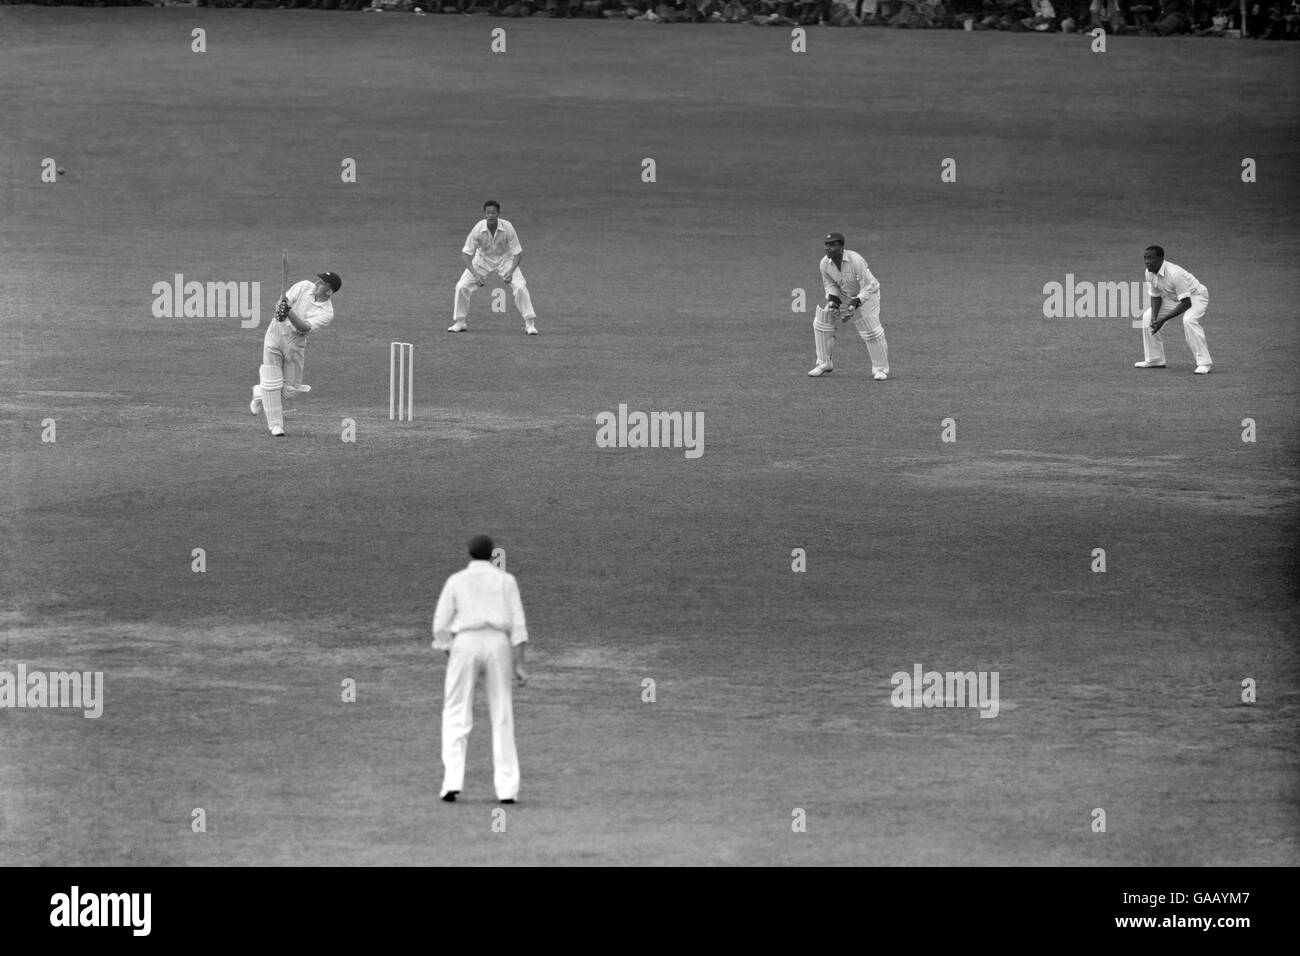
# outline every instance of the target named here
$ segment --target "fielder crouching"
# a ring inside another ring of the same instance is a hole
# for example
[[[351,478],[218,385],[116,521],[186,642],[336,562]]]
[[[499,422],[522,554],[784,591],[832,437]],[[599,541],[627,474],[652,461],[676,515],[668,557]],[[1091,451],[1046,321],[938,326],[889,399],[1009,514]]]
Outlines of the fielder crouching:
[[[817,363],[808,375],[816,378],[831,373],[833,369],[832,349],[834,344],[836,319],[841,323],[852,320],[867,348],[872,361],[874,380],[887,380],[889,369],[887,344],[879,316],[879,283],[860,254],[845,248],[845,240],[842,234],[833,231],[824,240],[826,253],[821,260],[820,268],[828,305],[817,307],[813,323]]]

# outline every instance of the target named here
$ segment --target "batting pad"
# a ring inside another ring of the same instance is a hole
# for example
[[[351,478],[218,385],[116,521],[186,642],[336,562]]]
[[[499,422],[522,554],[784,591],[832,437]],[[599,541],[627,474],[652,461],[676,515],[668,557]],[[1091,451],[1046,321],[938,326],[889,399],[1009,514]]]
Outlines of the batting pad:
[[[269,429],[278,426],[283,427],[282,394],[283,380],[281,369],[274,365],[261,365],[260,370],[262,403]]]
[[[823,306],[818,306],[814,314],[813,324],[817,361],[819,365],[830,367],[832,361],[831,357],[834,337],[835,326],[830,319],[830,310]]]
[[[873,371],[888,371],[888,351],[884,332],[882,327],[878,327],[873,330],[860,331],[860,335],[867,347],[872,361]]]

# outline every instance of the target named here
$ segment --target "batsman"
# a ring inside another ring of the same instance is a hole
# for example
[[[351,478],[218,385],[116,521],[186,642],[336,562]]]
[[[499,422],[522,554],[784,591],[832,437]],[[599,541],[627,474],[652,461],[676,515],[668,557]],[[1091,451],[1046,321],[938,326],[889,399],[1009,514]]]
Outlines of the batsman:
[[[282,293],[273,319],[266,330],[258,384],[253,387],[253,397],[248,408],[253,415],[264,412],[272,437],[284,437],[283,402],[311,390],[302,380],[308,334],[329,325],[334,316],[332,297],[341,287],[341,279],[335,272],[318,272],[316,281],[302,280],[288,288],[287,251],[282,260]]]
[[[824,238],[825,253],[819,265],[828,304],[817,308],[813,322],[817,363],[808,375],[816,378],[833,372],[832,350],[835,339],[836,322],[844,323],[852,319],[871,356],[874,380],[887,380],[889,369],[887,344],[880,320],[879,282],[870,271],[864,258],[855,251],[845,249],[845,239],[841,233],[833,232]]]

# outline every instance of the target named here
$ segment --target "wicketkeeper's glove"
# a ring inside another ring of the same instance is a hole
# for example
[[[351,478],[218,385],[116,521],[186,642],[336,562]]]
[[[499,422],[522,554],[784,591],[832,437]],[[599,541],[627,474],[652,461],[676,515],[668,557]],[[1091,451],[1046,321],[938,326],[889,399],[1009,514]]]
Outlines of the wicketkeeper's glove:
[[[290,307],[287,298],[283,296],[277,305],[274,317],[275,321],[279,322],[286,321]]]

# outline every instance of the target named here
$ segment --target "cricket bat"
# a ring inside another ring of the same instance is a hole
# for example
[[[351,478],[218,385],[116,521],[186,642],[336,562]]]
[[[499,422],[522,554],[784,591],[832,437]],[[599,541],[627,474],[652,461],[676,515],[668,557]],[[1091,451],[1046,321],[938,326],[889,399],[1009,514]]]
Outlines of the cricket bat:
[[[284,308],[287,290],[289,271],[286,247],[282,253],[282,274],[281,295],[279,300],[277,300],[276,315],[276,321],[285,321]]]

